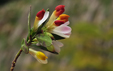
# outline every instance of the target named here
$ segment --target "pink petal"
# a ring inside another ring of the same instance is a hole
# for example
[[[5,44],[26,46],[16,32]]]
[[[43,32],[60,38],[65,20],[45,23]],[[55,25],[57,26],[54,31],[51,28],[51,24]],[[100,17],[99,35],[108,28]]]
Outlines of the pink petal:
[[[71,28],[68,26],[63,24],[63,25],[56,27],[54,30],[58,32],[67,33],[71,31]]]
[[[53,33],[66,38],[69,38],[71,33],[71,28],[68,26],[64,24],[60,26],[59,26],[54,29],[53,29],[52,33]]]
[[[59,53],[60,51],[60,47],[64,46],[63,45],[62,43],[54,40],[53,39],[52,43],[54,47],[55,51]]]
[[[63,24],[65,25],[69,25],[70,22],[68,21]]]
[[[67,33],[64,35],[71,35],[71,32]]]

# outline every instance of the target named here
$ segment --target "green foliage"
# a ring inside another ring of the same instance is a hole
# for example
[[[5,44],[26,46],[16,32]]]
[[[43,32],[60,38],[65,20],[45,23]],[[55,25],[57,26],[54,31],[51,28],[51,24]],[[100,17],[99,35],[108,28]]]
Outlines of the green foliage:
[[[24,38],[21,43],[21,49],[27,54],[29,52],[29,48],[26,43],[25,38]]]
[[[36,37],[41,45],[47,47],[51,45],[52,44],[52,40],[48,35],[44,34],[39,34],[41,35],[37,35]]]
[[[54,47],[55,46],[51,45],[45,48],[49,49],[47,50],[54,52]]]
[[[54,49],[50,47],[39,46],[41,45],[38,46],[33,44],[29,47],[41,48],[40,49],[50,52],[54,54],[59,54],[51,49]]]

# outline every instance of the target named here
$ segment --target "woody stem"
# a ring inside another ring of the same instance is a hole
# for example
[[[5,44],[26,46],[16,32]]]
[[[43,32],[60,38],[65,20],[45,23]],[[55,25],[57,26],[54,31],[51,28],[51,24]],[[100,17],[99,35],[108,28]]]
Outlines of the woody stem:
[[[10,70],[11,71],[13,71],[15,66],[15,64],[18,58],[22,52],[22,49],[20,49],[16,55],[13,61],[12,60],[12,64]]]

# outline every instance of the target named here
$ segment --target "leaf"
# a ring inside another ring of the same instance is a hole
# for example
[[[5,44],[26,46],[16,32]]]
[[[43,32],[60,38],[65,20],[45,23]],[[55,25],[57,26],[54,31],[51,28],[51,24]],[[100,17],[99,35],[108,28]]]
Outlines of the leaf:
[[[51,33],[47,32],[45,32],[45,34],[52,38],[53,40],[54,38],[54,37]]]
[[[29,37],[31,41],[31,35],[30,37],[31,33],[31,26],[30,22],[31,12],[31,7],[30,5],[30,10],[28,16],[28,31],[27,42],[29,39]]]
[[[28,40],[35,36],[36,32],[33,31],[33,29],[32,27],[29,34],[28,32],[27,40],[28,42]],[[31,37],[31,38],[30,38],[30,37]]]
[[[31,26],[30,21],[31,11],[31,7],[30,5],[30,10],[28,16],[28,33],[32,33],[30,32],[31,30]]]
[[[45,48],[49,49],[48,50],[53,52],[54,50],[55,52],[54,47],[53,45],[50,46]]]
[[[21,49],[27,54],[29,52],[29,48],[26,44],[25,42],[25,38],[24,38],[21,43]]]
[[[41,46],[38,46],[33,44],[29,47],[34,47],[39,48],[46,51],[50,52],[54,54],[59,54],[57,52],[48,50],[46,47],[39,45]]]
[[[24,38],[21,43],[21,45],[23,45],[25,40]]]
[[[51,45],[52,43],[52,39],[46,34],[39,34],[41,35],[37,35],[37,37],[36,37],[41,45],[47,47]]]

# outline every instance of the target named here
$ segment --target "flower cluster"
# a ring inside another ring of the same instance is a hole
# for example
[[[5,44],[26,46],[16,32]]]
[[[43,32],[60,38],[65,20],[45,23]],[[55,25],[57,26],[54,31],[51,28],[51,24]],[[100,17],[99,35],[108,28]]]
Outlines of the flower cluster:
[[[60,47],[61,47],[64,45],[60,42],[56,40],[62,39],[69,38],[71,33],[71,28],[67,25],[69,25],[69,20],[68,22],[69,15],[65,14],[62,13],[65,11],[64,7],[66,6],[62,5],[58,5],[53,12],[49,19],[48,20],[49,14],[49,10],[47,9],[46,11],[43,9],[37,13],[35,19],[33,27],[30,30],[30,32],[27,38],[27,43],[28,47],[30,42],[30,46],[32,46],[43,49],[44,50],[49,51],[49,52],[58,54],[60,51]],[[47,62],[47,58],[48,58],[45,54],[40,51],[37,51],[29,47],[28,50],[29,55],[30,54],[34,57],[41,63],[46,64]],[[28,49],[26,49],[24,48],[24,51]]]

